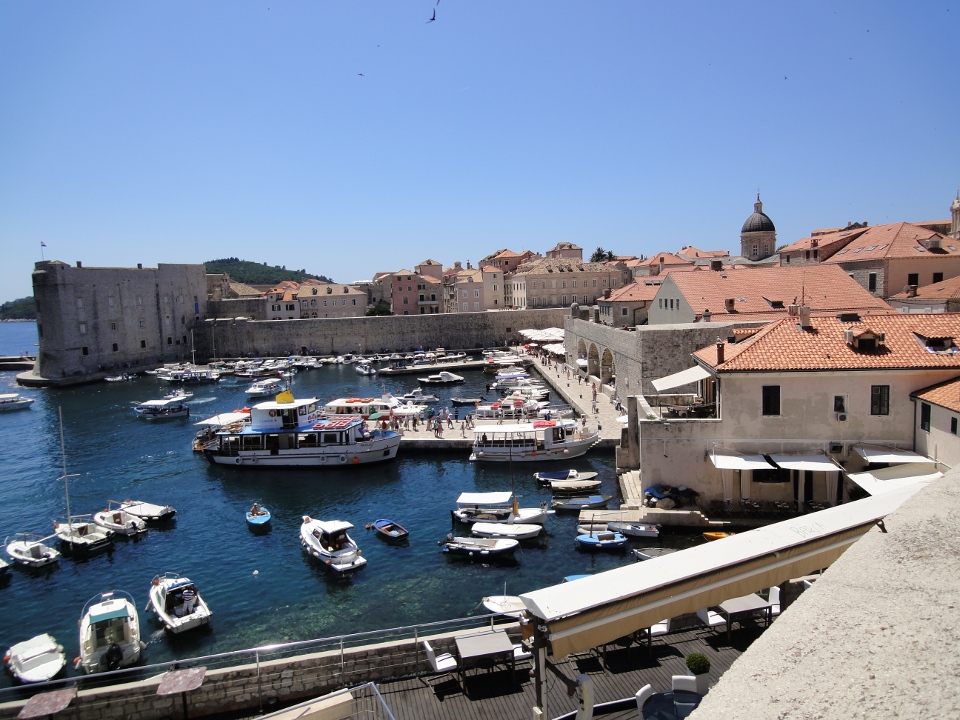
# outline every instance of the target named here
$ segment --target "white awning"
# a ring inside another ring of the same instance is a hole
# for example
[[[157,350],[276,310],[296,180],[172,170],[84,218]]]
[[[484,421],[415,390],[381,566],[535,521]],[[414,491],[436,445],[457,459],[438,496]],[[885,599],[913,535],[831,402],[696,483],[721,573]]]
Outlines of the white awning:
[[[744,455],[723,451],[715,451],[710,453],[710,458],[715,467],[722,470],[726,469],[739,470],[758,470],[771,469],[774,467],[768,463],[762,455]]]
[[[502,492],[487,492],[483,493],[473,492],[465,492],[460,495],[457,500],[457,505],[510,505],[513,496],[509,490]]]
[[[901,488],[905,486],[925,485],[944,476],[943,474],[926,463],[903,463],[884,468],[866,472],[848,474],[849,479],[873,496]]]
[[[250,415],[248,412],[231,412],[220,414],[194,424],[201,426],[212,426],[217,427],[227,425],[239,421],[249,419]]]
[[[652,385],[657,392],[677,387],[698,381],[705,378],[710,377],[710,373],[699,365],[686,370],[652,381]]]
[[[770,454],[771,460],[783,469],[803,471],[826,472],[835,472],[843,470],[824,455],[820,454],[814,455],[776,455]]]
[[[908,450],[901,450],[889,447],[856,445],[852,448],[869,463],[886,463],[890,464],[903,463],[936,463],[935,460]]]

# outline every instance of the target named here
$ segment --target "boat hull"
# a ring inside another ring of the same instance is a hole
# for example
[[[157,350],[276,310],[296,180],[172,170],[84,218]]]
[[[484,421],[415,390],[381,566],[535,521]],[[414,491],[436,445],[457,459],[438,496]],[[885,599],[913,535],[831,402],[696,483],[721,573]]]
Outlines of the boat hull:
[[[58,674],[63,668],[65,664],[65,654],[62,646],[58,644],[55,638],[48,634],[43,634],[14,645],[5,654],[8,669],[17,680],[23,683],[31,683],[48,681]]]
[[[409,534],[406,529],[394,521],[387,519],[378,519],[374,521],[373,526],[379,537],[390,542],[401,542],[408,539]]]
[[[268,451],[240,451],[234,454],[222,454],[217,447],[207,447],[202,451],[210,463],[248,468],[255,467],[302,467],[333,468],[381,462],[395,459],[400,442],[399,434],[396,438],[387,438],[382,442],[375,441],[368,446],[360,444],[319,448],[278,451],[276,455]]]
[[[617,533],[598,533],[600,534],[582,535],[577,536],[576,540],[576,544],[579,549],[590,551],[600,551],[617,552],[625,549],[627,542],[627,538],[621,534]]]
[[[172,588],[183,587],[189,584],[191,588],[195,589],[188,578],[174,577],[168,575],[162,578],[157,578],[151,586],[149,595],[151,608],[165,628],[173,634],[178,634],[202,627],[209,624],[213,613],[201,596],[197,592],[191,607],[185,608],[182,600],[177,604],[175,596],[168,601],[167,596]]]
[[[55,563],[60,559],[60,552],[38,541],[24,540],[15,540],[7,544],[6,551],[13,561],[26,567],[38,568]]]

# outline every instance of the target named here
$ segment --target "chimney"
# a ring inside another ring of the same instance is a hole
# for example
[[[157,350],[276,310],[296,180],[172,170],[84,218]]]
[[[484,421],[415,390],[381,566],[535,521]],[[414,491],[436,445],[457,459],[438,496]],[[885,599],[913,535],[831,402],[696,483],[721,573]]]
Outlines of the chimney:
[[[918,285],[909,285],[907,292],[907,297],[911,298],[916,297],[917,293]]]
[[[718,336],[716,344],[717,360],[717,365],[723,364],[724,360],[724,343]]]
[[[734,312],[735,308],[735,298],[726,298],[725,301],[725,308],[726,312],[730,313]]]
[[[605,299],[609,299],[611,295],[611,289],[607,288],[603,290],[603,295]]]
[[[799,308],[800,328],[806,330],[811,329],[810,314],[810,307],[802,304]]]
[[[723,267],[723,264],[721,260],[711,260],[710,267],[712,271],[722,271]]]
[[[137,266],[138,269],[142,269],[143,268],[142,263],[138,263]]]
[[[817,248],[819,244],[819,240],[817,239],[813,239],[811,242],[811,248]]]
[[[704,309],[702,316],[703,322],[711,322],[712,316],[712,312],[708,309]]]

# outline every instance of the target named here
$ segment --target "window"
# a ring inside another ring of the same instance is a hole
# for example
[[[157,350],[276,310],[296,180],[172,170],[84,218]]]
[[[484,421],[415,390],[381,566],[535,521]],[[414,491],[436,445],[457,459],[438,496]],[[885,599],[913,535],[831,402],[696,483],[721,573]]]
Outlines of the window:
[[[110,328],[112,331],[116,331],[117,327],[116,322],[111,322],[110,324]]]
[[[786,263],[790,263],[791,258],[792,257],[788,254],[784,256],[785,258]]]
[[[875,292],[877,288],[877,273],[869,273],[868,278],[868,290],[871,292]]]
[[[919,286],[919,273],[909,273],[908,276],[907,284],[913,286]]]
[[[143,304],[142,296],[137,294],[136,298],[136,302],[137,306],[142,306]]]
[[[85,346],[81,348],[82,354],[82,355],[87,356],[89,353],[88,347]]]
[[[474,297],[477,298],[480,296],[480,291],[477,289],[475,289],[474,292]]]
[[[118,352],[118,345],[117,343],[113,343],[112,346],[112,351],[114,352]]]
[[[951,434],[958,435],[958,421],[957,417],[951,417],[950,430]]]
[[[462,303],[461,307],[461,311],[464,312],[468,312],[469,308],[469,303]]]
[[[928,432],[930,431],[931,417],[931,406],[926,403],[921,403],[921,413],[920,426],[922,430]]]
[[[628,314],[628,309],[625,307],[621,309],[621,312],[622,316],[626,317]]]
[[[462,293],[462,297],[465,299],[469,297],[469,294],[467,290],[463,290]]]
[[[80,334],[83,335],[87,333],[87,325],[85,322],[81,322],[78,327],[79,331]]]
[[[935,283],[942,282],[943,278],[943,273],[941,272],[934,272],[932,278],[932,282]]]
[[[115,300],[113,296],[108,296],[108,306],[112,308],[113,306],[114,308]]]
[[[168,336],[167,340],[167,344],[170,345],[172,345],[172,337]]]
[[[762,415],[767,416],[780,416],[780,386],[762,386]]]
[[[84,301],[82,297],[77,297],[76,300],[76,305],[77,309],[83,309],[84,307]]]
[[[838,395],[834,397],[834,402],[833,411],[839,413],[846,413],[846,403],[845,396]]]
[[[407,297],[403,297],[402,305],[403,304],[408,304],[408,299]]]
[[[479,302],[474,302],[474,309],[475,311],[479,311],[480,310],[480,306]]]
[[[889,385],[875,385],[871,387],[871,415],[889,415]]]
[[[356,306],[356,298],[353,298],[352,301],[352,305],[355,306]]]

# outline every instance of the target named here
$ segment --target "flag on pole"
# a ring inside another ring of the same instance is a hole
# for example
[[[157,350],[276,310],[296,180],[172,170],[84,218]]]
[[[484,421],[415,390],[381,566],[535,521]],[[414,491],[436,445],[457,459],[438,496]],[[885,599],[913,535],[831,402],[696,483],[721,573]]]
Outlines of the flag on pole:
[[[42,246],[40,247],[47,247],[45,242],[41,241],[40,245]]]

